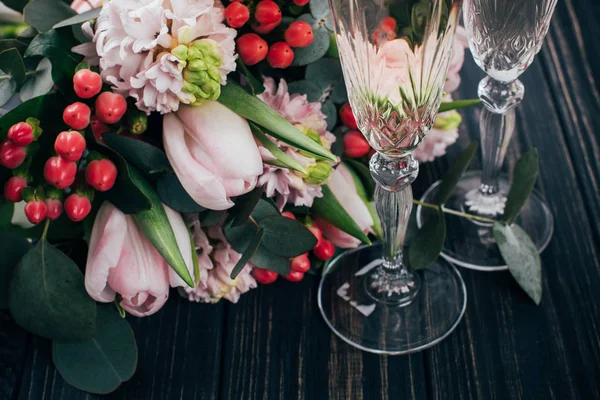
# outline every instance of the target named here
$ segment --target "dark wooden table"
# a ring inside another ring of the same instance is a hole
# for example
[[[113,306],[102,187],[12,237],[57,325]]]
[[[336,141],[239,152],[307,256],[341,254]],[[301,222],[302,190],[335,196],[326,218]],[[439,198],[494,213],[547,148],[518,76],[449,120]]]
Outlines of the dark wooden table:
[[[526,88],[526,97],[517,110],[517,133],[510,146],[505,167],[508,173],[521,153],[535,146],[539,149],[541,174],[537,187],[545,194],[555,217],[554,237],[542,256],[544,275],[544,293],[541,305],[537,308],[520,290],[507,272],[485,273],[460,269],[467,285],[468,305],[465,317],[453,334],[433,348],[411,356],[383,357],[358,351],[335,337],[322,320],[316,301],[317,278],[309,277],[299,284],[282,282],[250,292],[235,305],[225,302],[214,305],[191,304],[173,295],[160,314],[144,319],[130,318],[140,351],[136,375],[107,398],[132,399],[325,399],[589,399],[600,398],[600,142],[600,6],[599,0],[560,0],[543,49],[522,79]],[[73,399],[94,398],[67,385],[52,366],[49,342],[25,333],[5,312],[0,314],[0,399]],[[465,110],[459,142],[445,159],[423,165],[414,192],[419,196],[468,142],[478,139],[478,109]],[[473,97],[482,74],[469,57],[463,71],[462,98]]]

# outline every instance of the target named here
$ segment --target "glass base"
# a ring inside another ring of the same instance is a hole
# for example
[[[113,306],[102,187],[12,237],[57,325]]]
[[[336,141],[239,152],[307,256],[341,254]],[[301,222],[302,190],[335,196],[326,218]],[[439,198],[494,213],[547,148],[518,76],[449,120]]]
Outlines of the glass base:
[[[483,271],[495,271],[508,269],[495,242],[491,224],[484,223],[453,215],[446,214],[446,227],[447,235],[442,252],[442,256],[449,261],[463,267]],[[546,248],[553,234],[553,217],[547,204],[539,192],[534,190],[522,209],[516,221],[531,237],[540,253]],[[483,199],[475,199],[480,183],[481,171],[471,171],[464,174],[451,197],[445,204],[446,208],[478,215],[489,217],[488,213],[494,209],[503,213],[504,202],[492,201],[487,202]],[[436,211],[418,206],[417,211],[417,223],[420,228],[430,214]],[[432,203],[441,180],[431,186],[422,197],[420,201]],[[500,191],[506,196],[510,186],[509,181],[503,176],[499,181]],[[479,207],[473,210],[473,203],[478,203]]]
[[[351,345],[362,350],[378,354],[400,355],[416,352],[430,347],[440,342],[454,330],[463,316],[466,306],[466,292],[464,283],[457,269],[450,264],[440,259],[425,270],[415,272],[417,291],[412,287],[394,286],[394,291],[407,294],[410,298],[390,304],[373,296],[371,287],[373,278],[382,262],[382,246],[377,244],[346,251],[333,260],[325,269],[319,286],[318,297],[319,308],[326,322],[335,334]]]

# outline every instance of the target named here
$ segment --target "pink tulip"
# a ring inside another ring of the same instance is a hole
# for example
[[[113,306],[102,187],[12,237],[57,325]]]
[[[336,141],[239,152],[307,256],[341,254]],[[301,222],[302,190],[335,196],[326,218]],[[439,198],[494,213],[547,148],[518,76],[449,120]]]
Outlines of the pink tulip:
[[[357,192],[355,183],[351,174],[347,168],[342,162],[331,175],[331,180],[328,185],[331,190],[341,205],[357,224],[365,233],[369,231],[373,225],[373,220],[369,211],[366,205]],[[315,221],[322,230],[326,238],[334,243],[337,247],[346,248],[353,248],[358,247],[361,243],[359,240],[341,230],[330,223],[318,217]]]
[[[104,2],[103,0],[74,0],[71,4],[71,8],[79,14],[83,13],[92,9],[97,8],[102,6]]]
[[[163,138],[165,151],[174,170],[185,190],[196,202],[204,207],[215,210],[229,209],[234,204],[229,197],[243,195],[256,187],[258,177],[263,170],[261,157],[247,121],[219,103],[212,101],[206,101],[198,106],[182,106],[178,112],[165,115],[163,122]]]
[[[101,207],[94,222],[90,242],[85,274],[85,284],[87,292],[94,300],[107,303],[114,301],[117,293],[121,298],[120,305],[129,313],[139,317],[151,315],[160,309],[169,297],[169,285],[174,287],[186,285],[171,268],[149,241],[135,222],[132,216],[124,214],[110,203],[106,201]],[[190,271],[193,269],[189,234],[180,214],[164,206],[182,254]]]

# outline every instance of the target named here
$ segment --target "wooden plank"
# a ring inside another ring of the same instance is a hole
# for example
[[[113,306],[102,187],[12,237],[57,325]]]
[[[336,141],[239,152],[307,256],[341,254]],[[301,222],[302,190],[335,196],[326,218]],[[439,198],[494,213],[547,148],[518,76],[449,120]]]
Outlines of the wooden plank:
[[[318,277],[307,275],[301,283],[291,283],[280,280],[272,285],[262,287],[243,296],[237,305],[227,305],[221,397],[225,399],[360,399],[422,399],[426,398],[423,360],[420,354],[403,357],[383,357],[362,352],[353,348],[333,335],[323,320],[317,306],[317,295]]]
[[[216,399],[218,391],[224,306],[220,305],[211,305],[191,303],[181,298],[172,290],[172,297],[158,314],[145,318],[127,317],[135,332],[138,348],[138,368],[132,379],[108,396],[96,396],[87,394],[68,385],[53,367],[51,359],[51,346],[49,341],[35,337],[21,384],[19,399],[102,399],[111,398],[156,400],[171,399]]]

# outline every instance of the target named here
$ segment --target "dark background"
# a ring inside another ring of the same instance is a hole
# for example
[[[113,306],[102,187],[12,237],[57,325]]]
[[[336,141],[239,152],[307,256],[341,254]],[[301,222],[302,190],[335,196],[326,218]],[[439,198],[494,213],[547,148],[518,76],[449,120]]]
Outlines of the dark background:
[[[307,277],[298,285],[279,280],[275,285],[263,286],[241,297],[239,304],[198,305],[179,298],[175,293],[161,312],[146,319],[129,318],[135,331],[139,352],[138,369],[132,379],[106,398],[133,399],[279,399],[535,399],[600,399],[600,222],[600,138],[600,2],[596,0],[559,0],[545,45],[523,78],[527,96],[517,109],[517,133],[511,142],[504,169],[508,174],[521,153],[537,146],[540,154],[540,176],[536,187],[546,196],[555,217],[554,238],[542,255],[545,288],[541,305],[536,308],[506,272],[485,273],[460,269],[467,285],[468,307],[464,318],[454,333],[435,347],[411,356],[385,357],[360,352],[335,337],[322,320],[316,302],[317,277]],[[21,330],[5,311],[0,313],[0,399],[82,399],[102,397],[84,394],[66,384],[51,364],[50,343]],[[467,144],[478,139],[478,107],[461,112],[464,117],[458,144],[450,148],[449,156],[423,166],[414,187],[416,199]],[[467,54],[459,97],[475,98],[478,81],[483,75]]]

